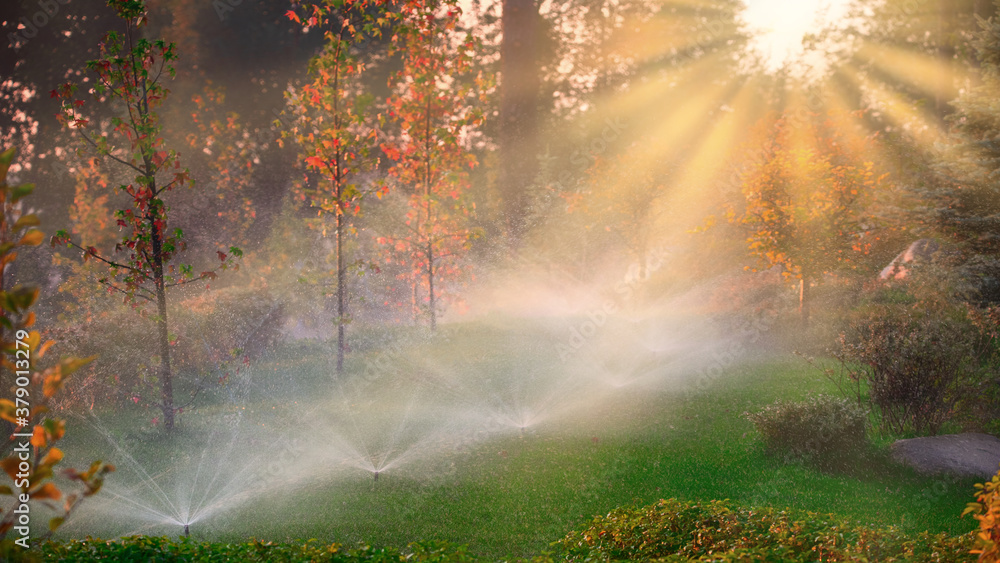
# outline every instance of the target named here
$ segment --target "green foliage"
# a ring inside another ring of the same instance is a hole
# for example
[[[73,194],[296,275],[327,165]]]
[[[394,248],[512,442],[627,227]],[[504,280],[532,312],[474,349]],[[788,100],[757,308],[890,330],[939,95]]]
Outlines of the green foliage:
[[[41,550],[46,559],[68,562],[117,561],[157,561],[163,563],[205,561],[275,562],[383,563],[409,561],[432,563],[460,563],[474,560],[467,552],[465,546],[457,546],[442,542],[420,542],[409,545],[408,553],[386,548],[377,548],[366,545],[350,548],[337,544],[327,545],[311,540],[302,544],[268,542],[257,540],[236,544],[197,542],[184,538],[174,540],[164,537],[134,536],[106,542],[98,539],[75,540],[64,543],[49,542],[43,545]]]
[[[921,223],[941,233],[957,247],[953,268],[975,287],[978,299],[992,303],[1000,302],[1000,239],[996,235],[1000,227],[1000,202],[997,179],[1000,168],[1000,145],[996,142],[1000,129],[1000,110],[995,102],[997,89],[1000,85],[1000,19],[994,17],[972,21],[972,12],[995,13],[995,8],[987,8],[987,2],[976,2],[976,10],[956,8],[954,17],[960,17],[964,10],[967,21],[947,33],[936,33],[938,42],[947,37],[976,56],[969,66],[979,71],[949,104],[955,111],[946,117],[950,125],[948,142],[937,144],[931,166],[935,174],[925,183],[916,183],[915,194],[921,203],[908,213],[911,225]],[[941,26],[936,18],[923,24]],[[945,108],[939,103],[939,112]]]
[[[247,286],[236,286],[209,290],[180,302],[174,317],[177,337],[174,343],[179,367],[188,370],[196,370],[225,363],[233,354],[255,356],[268,349],[280,339],[284,318],[282,304],[265,289]]]
[[[950,117],[952,140],[937,163],[941,173],[939,182],[930,195],[931,209],[940,225],[956,239],[966,243],[966,249],[986,260],[981,266],[980,273],[988,273],[995,278],[998,271],[996,256],[1000,250],[995,236],[998,226],[997,175],[1000,171],[1000,147],[995,140],[1000,132],[1000,113],[995,102],[996,92],[1000,84],[1000,19],[979,20],[980,29],[972,42],[980,65],[980,83],[964,90],[952,104],[957,111]]]
[[[859,447],[865,444],[866,438],[867,414],[862,408],[849,400],[820,395],[801,402],[777,401],[758,412],[746,415],[763,437],[768,451],[773,454],[815,461],[822,466],[836,465],[850,458],[850,453],[858,453]]]
[[[648,560],[679,562],[694,561],[782,561],[786,562],[831,561],[936,562],[967,561],[972,541],[972,534],[952,538],[924,533],[909,537],[895,528],[868,528],[837,520],[831,515],[766,508],[736,506],[726,501],[694,502],[669,499],[641,508],[620,508],[594,519],[582,529],[571,533],[557,543],[568,561]]]

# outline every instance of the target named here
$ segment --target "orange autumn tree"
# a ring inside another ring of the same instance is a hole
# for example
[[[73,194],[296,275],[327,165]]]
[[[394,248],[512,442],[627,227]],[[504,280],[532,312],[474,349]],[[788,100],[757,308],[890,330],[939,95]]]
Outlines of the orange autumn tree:
[[[849,263],[855,253],[868,251],[865,236],[869,229],[864,214],[867,204],[884,178],[876,175],[873,163],[862,161],[862,150],[870,140],[852,138],[839,127],[841,116],[828,116],[791,122],[787,116],[768,117],[758,125],[756,154],[741,174],[742,210],[731,208],[726,212],[729,220],[745,228],[749,253],[757,258],[764,268],[779,266],[785,278],[798,281],[800,290],[800,315],[804,324],[809,321],[810,287],[821,281],[821,277]]]
[[[463,35],[457,30],[461,12],[456,0],[409,0],[401,4],[391,52],[401,54],[403,67],[389,82],[396,93],[387,100],[389,119],[399,128],[395,137],[381,146],[394,163],[388,174],[407,196],[407,209],[404,221],[392,232],[378,238],[379,242],[391,250],[398,262],[406,268],[405,279],[411,286],[414,320],[424,311],[431,330],[435,330],[440,302],[445,293],[441,288],[443,280],[461,275],[460,261],[478,232],[469,226],[474,207],[467,200],[470,170],[478,164],[476,158],[464,144],[470,131],[482,123],[481,105],[486,87],[481,75],[471,76],[473,59],[480,43],[470,34]],[[420,303],[420,294],[426,295],[424,308]]]

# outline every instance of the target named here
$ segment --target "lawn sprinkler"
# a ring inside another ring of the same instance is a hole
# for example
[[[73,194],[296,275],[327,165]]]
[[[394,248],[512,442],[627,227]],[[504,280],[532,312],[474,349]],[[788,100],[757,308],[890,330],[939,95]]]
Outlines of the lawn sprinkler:
[[[190,534],[189,525],[187,522],[184,526],[184,533],[185,537],[190,537]]]
[[[377,470],[375,471],[374,472],[374,481],[377,482],[379,477],[379,471]]]

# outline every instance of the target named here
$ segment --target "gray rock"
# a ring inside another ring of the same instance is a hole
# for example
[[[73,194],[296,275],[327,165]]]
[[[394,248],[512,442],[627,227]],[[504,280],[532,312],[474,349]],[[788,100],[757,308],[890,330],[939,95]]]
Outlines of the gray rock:
[[[929,261],[940,248],[938,243],[930,239],[920,239],[910,244],[907,248],[893,259],[880,273],[878,278],[881,280],[904,279],[907,277],[909,270],[905,264],[917,261]]]
[[[1000,439],[990,435],[978,433],[964,433],[900,440],[896,441],[891,447],[894,459],[915,468],[918,472],[927,474],[944,473],[965,477],[972,477],[988,480],[1000,470]]]

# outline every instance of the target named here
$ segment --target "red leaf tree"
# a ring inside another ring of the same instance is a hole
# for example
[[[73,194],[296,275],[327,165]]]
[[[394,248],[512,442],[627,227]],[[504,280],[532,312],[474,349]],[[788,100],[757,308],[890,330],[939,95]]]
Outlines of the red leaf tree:
[[[178,154],[164,146],[158,110],[169,92],[161,82],[164,75],[173,76],[174,45],[142,38],[139,29],[146,21],[146,8],[141,0],[109,0],[109,4],[124,21],[124,32],[108,32],[101,44],[100,58],[87,62],[87,68],[97,76],[90,92],[97,101],[113,104],[117,110],[108,127],[92,124],[83,114],[85,102],[75,97],[78,87],[70,82],[52,91],[51,95],[62,99],[61,121],[82,143],[80,154],[89,152],[106,161],[115,163],[135,175],[131,183],[118,186],[118,191],[127,195],[131,206],[114,212],[116,223],[124,235],[110,252],[75,243],[67,232],[61,231],[52,239],[53,244],[64,244],[82,251],[84,260],[94,259],[107,266],[108,275],[99,280],[109,291],[122,293],[131,302],[138,298],[156,305],[155,325],[160,359],[159,376],[164,427],[169,431],[174,427],[173,374],[171,369],[169,329],[167,314],[167,288],[211,277],[214,270],[195,275],[190,265],[175,262],[185,248],[182,229],[168,230],[168,207],[164,199],[167,193],[193,184],[186,169],[181,168]],[[228,254],[220,252],[216,270],[231,268],[242,253],[237,247],[230,247]]]
[[[310,183],[304,194],[319,217],[333,217],[337,312],[338,350],[336,368],[338,374],[342,372],[346,345],[345,325],[348,321],[347,304],[347,263],[345,253],[345,240],[352,230],[349,219],[360,212],[363,198],[373,192],[381,194],[380,188],[368,189],[362,184],[365,173],[374,169],[378,161],[372,156],[376,131],[367,124],[372,97],[360,93],[358,80],[364,70],[364,65],[354,47],[366,37],[378,35],[383,25],[388,23],[385,0],[323,0],[304,7],[305,16],[290,10],[287,15],[290,19],[305,25],[326,28],[326,44],[322,53],[312,59],[308,68],[312,80],[299,91],[290,93],[288,102],[296,116],[288,134],[295,139],[303,151],[301,157],[307,169],[319,177],[318,181]]]
[[[469,226],[474,207],[468,203],[469,172],[478,162],[465,145],[469,132],[483,122],[479,109],[486,88],[481,75],[471,76],[473,59],[479,47],[478,41],[469,34],[462,36],[457,29],[461,12],[456,0],[409,0],[401,5],[399,20],[393,39],[393,53],[401,53],[403,68],[389,81],[395,92],[388,100],[388,118],[399,126],[395,138],[383,144],[383,151],[395,162],[388,174],[408,196],[408,207],[403,225],[395,232],[379,238],[409,270],[405,275],[412,288],[412,303],[415,319],[419,314],[418,296],[421,290],[426,297],[426,314],[430,328],[434,331],[441,295],[440,280],[460,273],[459,263],[477,232]]]

